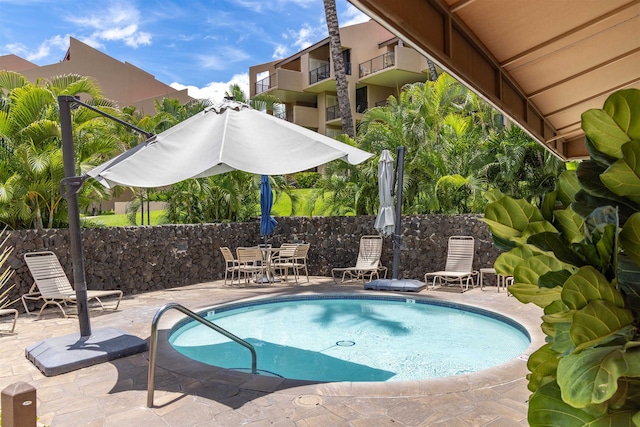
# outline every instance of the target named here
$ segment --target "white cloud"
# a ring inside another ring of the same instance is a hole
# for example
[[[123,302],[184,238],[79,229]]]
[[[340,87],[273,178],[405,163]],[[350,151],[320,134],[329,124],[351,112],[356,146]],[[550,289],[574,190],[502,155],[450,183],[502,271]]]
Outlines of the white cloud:
[[[340,26],[347,26],[369,21],[370,17],[362,12],[354,6],[348,3],[347,9],[344,13],[342,17],[345,22],[340,24]]]
[[[281,44],[277,44],[275,48],[274,52],[272,56],[273,59],[281,59],[286,57],[288,52],[288,50],[286,46]]]
[[[236,74],[227,82],[212,82],[201,88],[194,86],[188,86],[175,82],[170,85],[172,88],[179,90],[187,89],[189,96],[199,99],[209,99],[215,102],[221,102],[226,92],[228,91],[231,84],[238,84],[245,94],[249,97],[249,76],[247,72],[243,74]]]
[[[302,50],[321,40],[323,38],[327,36],[327,30],[326,26],[320,26],[314,27],[305,22],[299,30],[288,30],[288,34],[291,39],[293,39],[293,46],[297,48],[297,50]]]
[[[42,42],[35,51],[29,51],[26,46],[20,43],[8,44],[4,47],[7,51],[13,53],[30,61],[36,61],[48,57],[53,49],[60,52],[65,52],[68,48],[68,36],[63,36],[57,35]]]
[[[211,54],[201,54],[197,57],[200,64],[204,69],[223,70],[228,69],[230,64],[247,60],[252,57],[242,50],[227,46],[223,46],[216,49],[216,52]]]
[[[122,41],[128,46],[135,48],[142,45],[150,45],[152,38],[151,34],[140,30],[140,13],[136,8],[129,4],[125,3],[114,3],[105,11],[99,11],[92,15],[78,17],[74,16],[67,19],[78,25],[94,30],[92,34],[84,40],[93,47],[101,46],[101,40],[110,41]]]

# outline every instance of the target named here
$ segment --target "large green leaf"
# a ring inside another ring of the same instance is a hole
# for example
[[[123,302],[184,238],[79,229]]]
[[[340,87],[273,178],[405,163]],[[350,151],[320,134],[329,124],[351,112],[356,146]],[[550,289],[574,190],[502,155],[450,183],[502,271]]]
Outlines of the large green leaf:
[[[576,172],[578,178],[582,189],[575,194],[575,201],[593,205],[593,208],[609,205],[618,205],[632,211],[629,215],[637,210],[638,205],[623,196],[617,195],[603,183],[600,176],[608,169],[592,161],[585,161],[580,163]],[[593,198],[585,197],[584,191]]]
[[[528,245],[524,246],[519,246],[507,252],[504,252],[498,256],[494,264],[497,273],[504,276],[513,276],[513,272],[516,266],[525,260],[540,252],[538,251],[534,252],[531,246]]]
[[[571,327],[571,338],[577,349],[592,347],[597,345],[604,341],[609,340],[620,330],[626,326],[631,325],[634,320],[633,313],[629,310],[617,306],[611,302],[603,300],[592,300],[583,308],[575,313],[574,317],[574,321]]]
[[[589,405],[604,403],[613,397],[618,388],[618,381],[620,377],[640,377],[640,348],[637,347],[640,343],[630,343],[626,346],[619,346],[601,347],[585,350],[579,353],[565,356],[559,361],[557,369],[557,380],[564,401],[577,408],[584,408]]]
[[[557,200],[558,190],[549,192],[544,195],[542,201],[540,208],[541,213],[544,219],[550,222],[552,222],[554,218],[554,210],[559,209],[559,206],[556,204],[561,202]]]
[[[541,386],[531,397],[529,401],[528,422],[531,427],[583,427],[597,418],[578,408],[574,408],[562,400],[560,388],[556,382],[552,381]]]
[[[564,171],[559,177],[557,184],[557,199],[560,200],[565,208],[569,206],[575,199],[575,194],[579,191],[581,187],[576,172],[571,170]]]
[[[616,162],[603,173],[600,177],[605,186],[615,194],[619,196],[627,197],[632,201],[636,203],[640,203],[640,180],[637,174],[625,160],[621,159]]]
[[[514,282],[520,284],[524,283],[538,286],[538,282],[541,275],[553,271],[559,271],[565,269],[566,265],[561,262],[555,257],[544,254],[539,254],[526,259],[514,269]]]
[[[618,125],[611,116],[601,109],[592,109],[582,113],[582,128],[597,150],[609,156],[616,158],[622,158],[622,153],[621,146],[631,139]]]
[[[570,330],[571,326],[571,323],[556,323],[554,326],[554,331],[552,343],[551,348],[555,351],[562,355],[566,355],[575,350],[575,346],[571,338]]]
[[[547,288],[541,288],[536,285],[521,283],[516,283],[508,287],[510,293],[518,300],[523,303],[532,303],[540,307],[545,307],[551,303],[561,298],[561,287],[551,289]]]
[[[527,243],[531,244],[544,251],[552,251],[557,258],[562,261],[573,265],[579,267],[586,264],[585,259],[569,247],[567,243],[559,234],[551,232],[544,232],[539,234],[531,236],[527,241]]]
[[[548,272],[540,276],[538,283],[538,287],[551,288],[562,287],[565,282],[573,273],[565,269],[558,271],[554,271]]]
[[[545,220],[540,221],[534,221],[529,224],[522,233],[522,238],[525,239],[531,236],[541,233],[549,232],[554,233],[558,233],[558,231],[553,225],[553,224]]]
[[[492,233],[504,239],[513,239],[521,236],[523,231],[528,227],[531,222],[544,220],[539,210],[534,206],[523,200],[516,200],[510,197],[506,196],[497,201],[489,204],[486,209],[484,218],[482,220],[487,223],[490,228]]]
[[[569,242],[574,243],[579,242],[584,239],[584,229],[583,231],[584,222],[583,218],[569,207],[563,210],[555,210],[554,213],[556,229],[557,227],[561,233]]]
[[[627,255],[638,264],[640,264],[640,212],[637,212],[630,217],[623,226],[619,236],[620,238],[620,243],[626,255]]]
[[[627,308],[635,312],[640,317],[640,266],[625,254],[618,254],[617,275],[617,286],[623,294]]]
[[[579,310],[587,306],[590,301],[599,300],[606,300],[621,308],[624,308],[624,300],[621,294],[609,282],[604,275],[591,266],[583,266],[565,282],[562,291],[562,300],[570,309]]]
[[[609,166],[614,163],[617,159],[613,157],[607,155],[597,150],[590,138],[587,137],[583,140],[585,141],[585,145],[590,156],[590,161],[593,161],[599,164],[605,168]]]
[[[534,392],[541,386],[551,381],[555,380],[559,354],[551,349],[550,344],[546,344],[530,355],[527,362],[527,366],[530,372],[528,376],[529,381],[528,388],[530,391]]]
[[[608,97],[604,104],[603,109],[609,116],[611,116],[620,129],[626,133],[632,139],[640,139],[640,92],[636,89],[623,89],[615,92]]]

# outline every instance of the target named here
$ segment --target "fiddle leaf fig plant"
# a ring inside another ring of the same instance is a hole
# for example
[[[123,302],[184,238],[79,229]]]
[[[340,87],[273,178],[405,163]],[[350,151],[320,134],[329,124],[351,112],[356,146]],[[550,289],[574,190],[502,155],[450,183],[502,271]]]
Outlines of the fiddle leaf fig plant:
[[[494,266],[498,274],[514,277],[509,292],[522,303],[533,303],[543,308],[541,328],[547,336],[547,343],[530,355],[528,362],[530,397],[528,419],[530,426],[640,426],[640,89],[626,89],[614,93],[606,100],[602,109],[592,109],[582,114],[582,123],[590,158],[580,163],[576,171],[567,170],[560,176],[555,190],[546,195],[540,209],[523,201],[491,192],[484,220],[490,228],[495,245],[505,251],[497,259]]]

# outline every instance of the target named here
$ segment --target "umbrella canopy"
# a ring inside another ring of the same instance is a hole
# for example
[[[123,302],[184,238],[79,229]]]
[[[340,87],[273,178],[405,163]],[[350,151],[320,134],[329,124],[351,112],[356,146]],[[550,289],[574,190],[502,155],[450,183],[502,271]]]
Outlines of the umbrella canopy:
[[[260,205],[261,209],[260,230],[260,235],[265,236],[265,241],[267,235],[271,234],[273,231],[277,222],[270,214],[273,202],[273,196],[268,175],[262,175],[261,178]]]
[[[278,175],[289,174],[312,168],[339,159],[356,165],[373,155],[305,128],[256,110],[240,102],[225,100],[220,104],[210,107],[173,127],[155,136],[88,172],[90,176],[109,188],[116,185],[139,187],[161,187],[188,179],[214,175],[234,170],[240,170],[261,175]]]
[[[388,150],[383,150],[378,164],[378,178],[380,205],[379,211],[374,226],[382,235],[389,235],[393,234],[395,226],[395,213],[393,207],[393,196],[394,174],[393,158]]]

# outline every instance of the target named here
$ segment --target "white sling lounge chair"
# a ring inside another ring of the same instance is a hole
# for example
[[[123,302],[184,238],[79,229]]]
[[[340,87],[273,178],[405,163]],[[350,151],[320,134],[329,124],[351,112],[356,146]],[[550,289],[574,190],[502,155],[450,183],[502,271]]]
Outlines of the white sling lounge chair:
[[[45,302],[38,312],[38,318],[46,306],[52,304],[57,305],[60,309],[65,318],[67,315],[64,308],[68,303],[76,303],[76,294],[67,277],[57,257],[53,252],[47,251],[25,253],[24,258],[26,263],[34,280],[29,293],[22,295],[21,298],[27,314],[31,314],[28,308],[27,301],[34,301],[41,300]],[[101,298],[112,296],[117,296],[118,298],[113,309],[116,311],[123,296],[122,290],[87,290],[87,301],[95,299],[103,310],[106,309],[101,300]]]
[[[386,268],[381,265],[381,258],[383,243],[383,238],[380,236],[371,236],[367,235],[361,237],[359,251],[355,267],[332,268],[332,276],[337,283],[336,273],[341,274],[341,281],[344,282],[350,280],[373,280],[374,277],[378,278],[381,270],[386,278]]]
[[[431,289],[435,289],[437,281],[440,285],[445,285],[453,283],[459,284],[462,292],[468,289],[470,283],[474,286],[473,278],[478,274],[472,267],[474,256],[474,238],[470,236],[450,236],[448,243],[448,249],[445,269],[441,271],[431,272],[425,274],[425,283],[428,283],[429,278],[433,276],[433,280]]]

